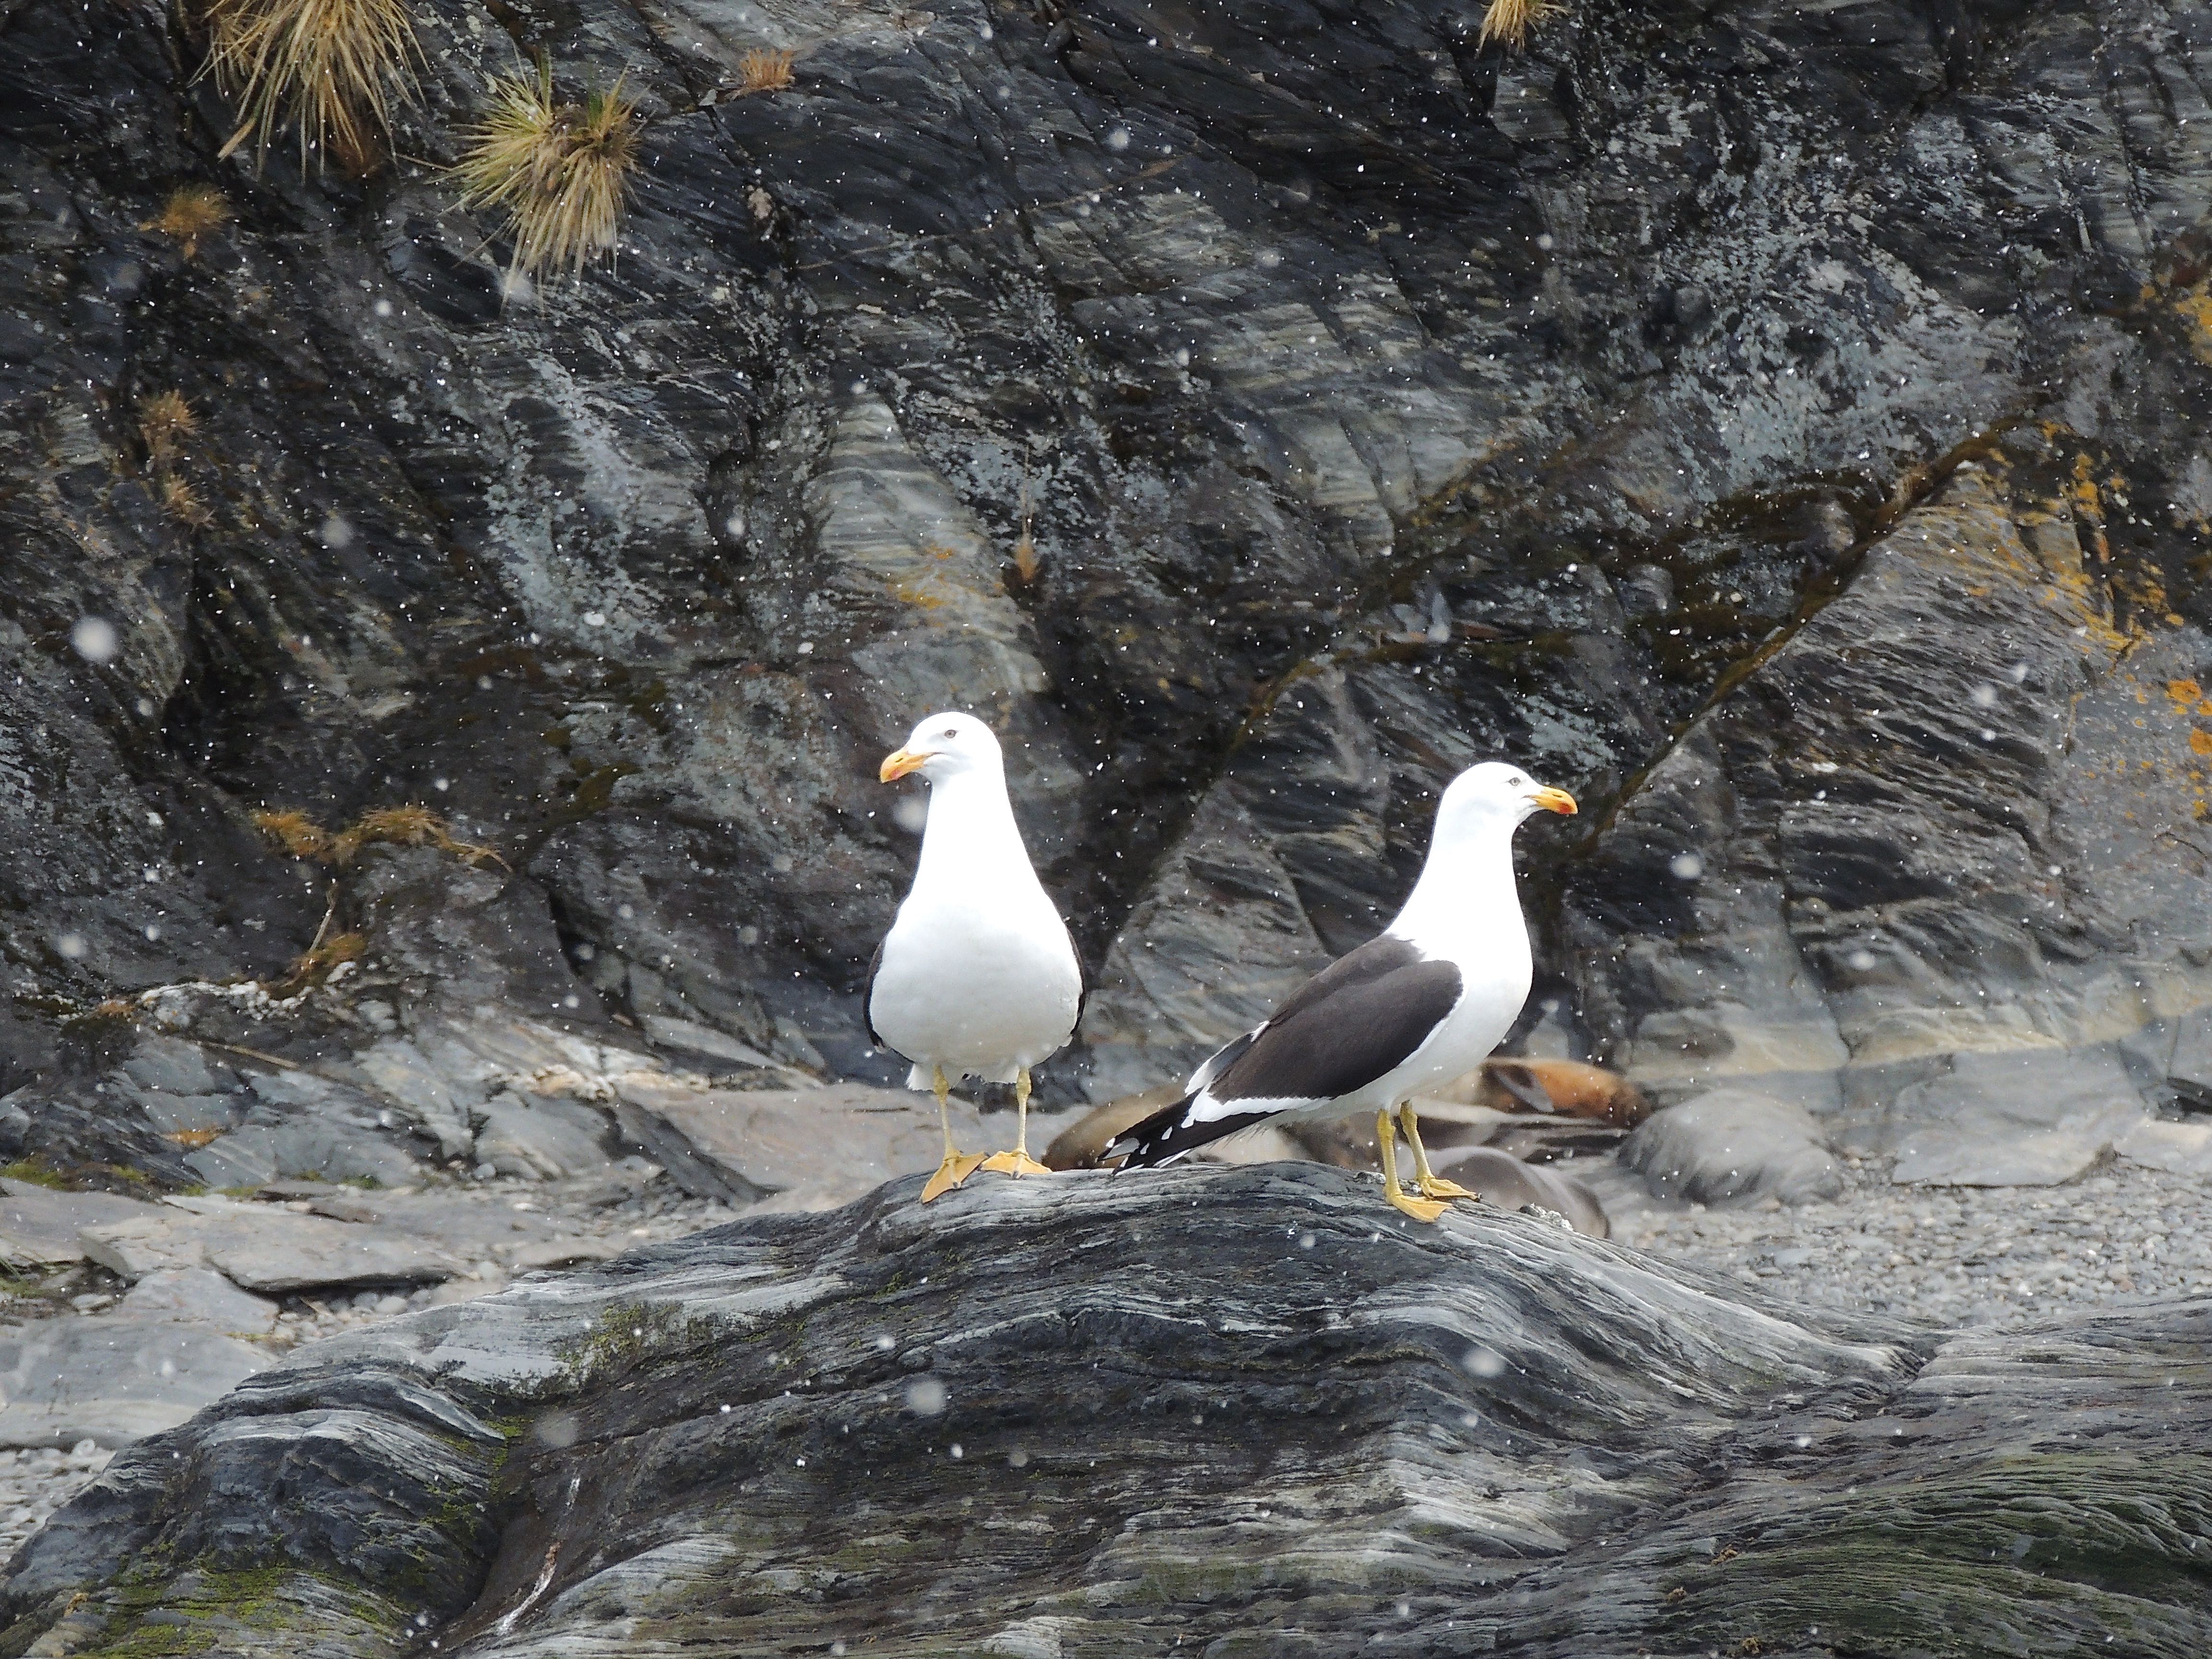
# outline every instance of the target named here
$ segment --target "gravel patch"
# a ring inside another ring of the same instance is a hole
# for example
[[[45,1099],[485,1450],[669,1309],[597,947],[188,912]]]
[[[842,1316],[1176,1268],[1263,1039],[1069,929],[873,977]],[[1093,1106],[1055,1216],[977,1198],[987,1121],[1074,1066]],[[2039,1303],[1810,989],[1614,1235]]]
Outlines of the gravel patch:
[[[2077,1182],[2049,1188],[1895,1186],[1881,1163],[1845,1159],[1846,1188],[1837,1198],[1788,1207],[1770,1200],[1744,1209],[1666,1206],[1649,1198],[1638,1180],[1607,1161],[1578,1160],[1565,1167],[1599,1190],[1619,1242],[1729,1277],[1790,1301],[1873,1310],[1954,1327],[2021,1324],[2060,1313],[2212,1295],[2212,1182],[2120,1161]]]

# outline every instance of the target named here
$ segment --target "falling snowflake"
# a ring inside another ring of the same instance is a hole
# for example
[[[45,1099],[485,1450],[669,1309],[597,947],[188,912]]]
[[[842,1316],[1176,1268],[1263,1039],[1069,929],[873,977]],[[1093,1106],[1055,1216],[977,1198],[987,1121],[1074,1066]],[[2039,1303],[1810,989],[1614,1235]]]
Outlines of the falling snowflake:
[[[113,659],[119,648],[119,637],[114,625],[101,617],[88,616],[79,619],[72,629],[70,637],[72,647],[85,659],[95,664],[104,664]]]

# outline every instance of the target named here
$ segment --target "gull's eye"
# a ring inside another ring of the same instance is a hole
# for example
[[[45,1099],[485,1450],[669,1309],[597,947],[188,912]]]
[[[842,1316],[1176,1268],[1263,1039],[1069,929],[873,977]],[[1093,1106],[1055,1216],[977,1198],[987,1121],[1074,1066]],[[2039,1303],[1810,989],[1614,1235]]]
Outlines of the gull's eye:
[[[1509,781],[1509,787],[1526,787],[1527,780],[1523,777],[1516,775]]]
[[[944,738],[950,739],[957,738],[957,728],[945,728],[941,734]]]

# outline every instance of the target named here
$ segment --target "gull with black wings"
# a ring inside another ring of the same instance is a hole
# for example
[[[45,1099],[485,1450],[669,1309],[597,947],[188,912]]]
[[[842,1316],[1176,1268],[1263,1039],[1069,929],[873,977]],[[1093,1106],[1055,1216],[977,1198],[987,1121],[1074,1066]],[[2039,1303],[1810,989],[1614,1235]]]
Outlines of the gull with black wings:
[[[1391,1203],[1421,1221],[1437,1220],[1449,1199],[1475,1196],[1432,1174],[1409,1098],[1477,1066],[1511,1028],[1530,991],[1533,960],[1512,866],[1512,836],[1537,811],[1573,814],[1577,805],[1566,792],[1538,784],[1510,763],[1487,762],[1460,773],[1442,795],[1428,858],[1410,896],[1386,929],[1297,988],[1264,1023],[1219,1049],[1188,1079],[1185,1097],[1131,1127],[1105,1151],[1127,1170],[1166,1165],[1215,1140],[1272,1121],[1336,1118],[1374,1109],[1386,1194]],[[1404,1192],[1398,1179],[1393,1119],[1413,1153],[1419,1197]]]

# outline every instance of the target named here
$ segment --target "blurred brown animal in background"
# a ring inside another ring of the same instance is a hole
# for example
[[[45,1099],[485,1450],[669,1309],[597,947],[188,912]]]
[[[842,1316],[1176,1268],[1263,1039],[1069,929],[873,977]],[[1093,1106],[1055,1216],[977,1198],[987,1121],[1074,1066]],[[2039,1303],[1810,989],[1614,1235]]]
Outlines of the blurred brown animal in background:
[[[1510,1113],[1532,1111],[1580,1119],[1603,1121],[1625,1129],[1633,1127],[1651,1113],[1651,1103],[1643,1091],[1624,1076],[1597,1066],[1566,1059],[1492,1059],[1425,1097]]]

